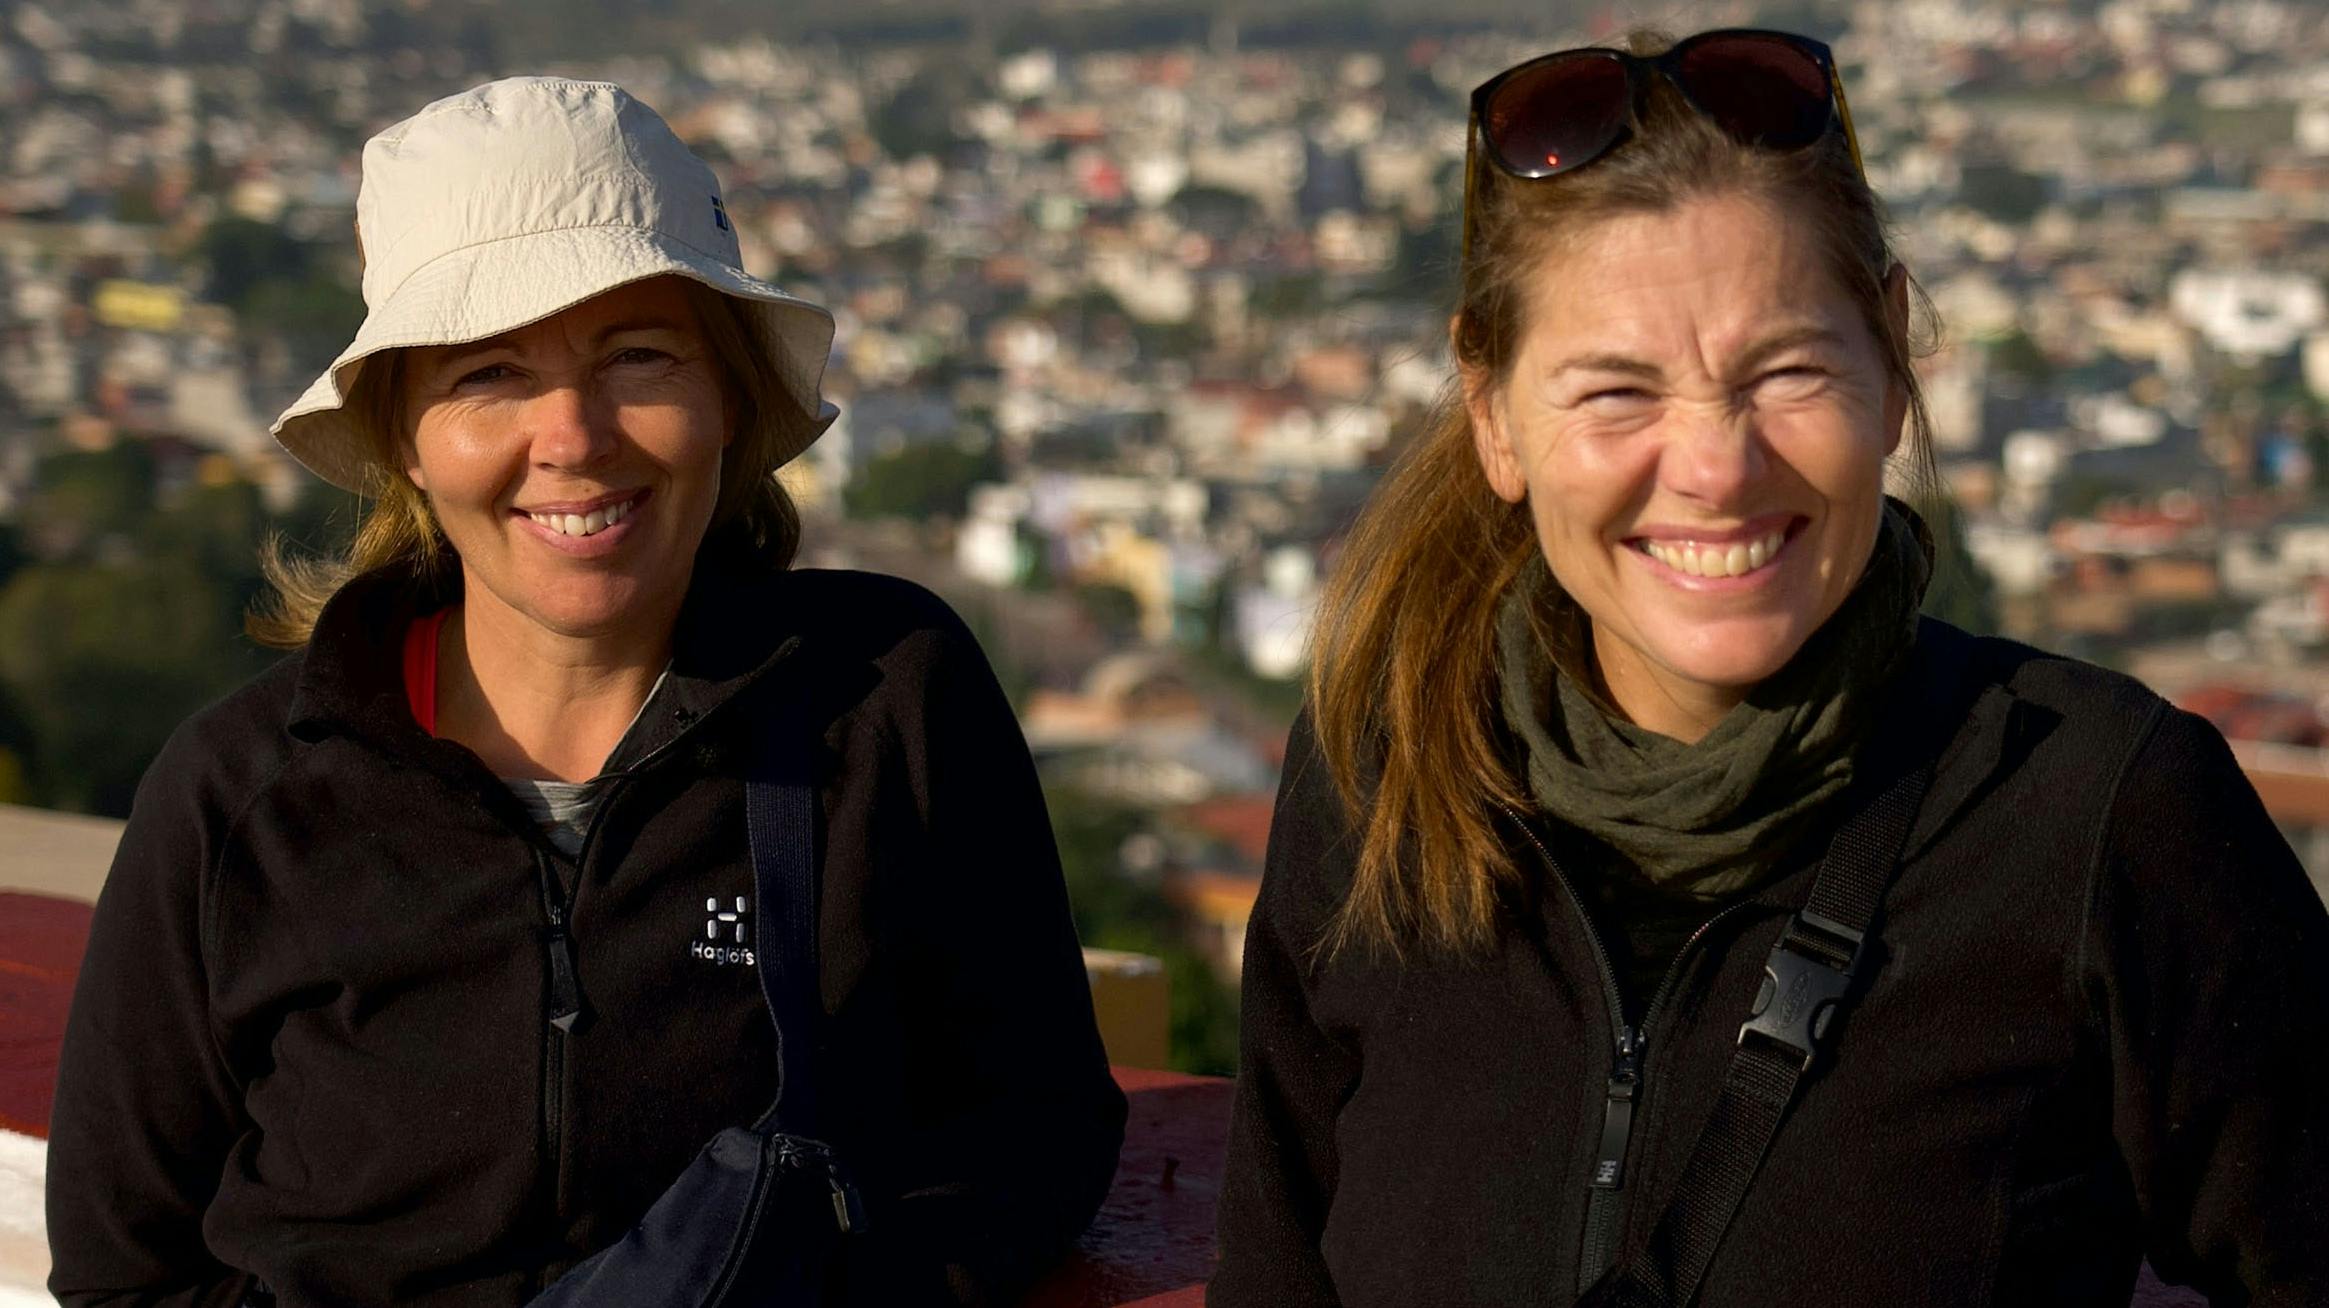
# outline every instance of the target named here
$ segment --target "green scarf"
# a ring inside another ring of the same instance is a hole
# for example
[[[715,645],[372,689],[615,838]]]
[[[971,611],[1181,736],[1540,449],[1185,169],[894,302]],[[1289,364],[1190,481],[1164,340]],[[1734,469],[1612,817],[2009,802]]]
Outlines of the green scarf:
[[[1843,603],[1782,669],[1760,684],[1697,743],[1685,743],[1635,726],[1603,703],[1592,687],[1590,621],[1558,586],[1540,557],[1523,572],[1502,603],[1497,628],[1504,717],[1526,752],[1526,778],[1541,810],[1603,842],[1663,891],[1714,900],[1754,887],[1775,869],[1851,781],[1855,749],[1870,729],[1889,683],[1907,658],[1932,566],[1931,540],[1914,512],[1889,496],[1869,564]]]

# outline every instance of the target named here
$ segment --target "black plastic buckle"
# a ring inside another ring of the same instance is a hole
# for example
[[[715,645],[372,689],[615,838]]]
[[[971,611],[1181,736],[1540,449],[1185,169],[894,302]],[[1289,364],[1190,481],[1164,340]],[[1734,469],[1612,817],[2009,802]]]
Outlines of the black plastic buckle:
[[[1861,956],[1862,933],[1806,909],[1784,931],[1766,961],[1765,974],[1748,1021],[1740,1027],[1739,1044],[1744,1045],[1753,1034],[1793,1052],[1807,1068],[1816,1056],[1856,978]],[[1794,943],[1799,933],[1814,940],[1824,936],[1840,947],[1832,951],[1847,960],[1842,969],[1811,955]]]

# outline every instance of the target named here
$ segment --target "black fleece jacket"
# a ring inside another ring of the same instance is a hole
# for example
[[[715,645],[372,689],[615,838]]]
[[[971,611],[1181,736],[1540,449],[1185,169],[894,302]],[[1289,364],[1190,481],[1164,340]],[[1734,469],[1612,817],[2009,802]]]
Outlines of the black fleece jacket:
[[[1952,728],[1883,913],[1879,967],[1788,1115],[1706,1278],[1699,1303],[2125,1308],[2140,1260],[2224,1306],[2329,1304],[2329,916],[2213,728],[2114,673],[1926,622],[1902,703],[1939,701]],[[1600,1143],[1618,1019],[1591,922],[1516,822],[1508,837],[1532,880],[1484,956],[1320,957],[1314,948],[1348,886],[1356,841],[1303,720],[1293,732],[1264,881],[1246,941],[1243,1058],[1220,1214],[1222,1259],[1208,1301],[1216,1307],[1571,1304],[1578,1297],[1589,1166]],[[1676,961],[1668,997],[1647,1015],[1641,1097],[1629,1136],[1618,1259],[1653,1225],[1708,1111],[1783,919],[1809,895],[1809,860],[1707,927]]]
[[[416,728],[400,681],[400,634],[413,614],[446,601],[391,576],[361,578],[330,603],[310,647],[178,729],[147,775],[100,901],[64,1044],[50,1147],[51,1290],[66,1304],[236,1305],[259,1282],[283,1304],[517,1304],[580,1258],[620,1237],[712,1134],[756,1118],[774,1094],[773,1032],[752,965],[698,945],[753,882],[743,819],[745,745],[805,700],[821,757],[822,993],[829,1020],[822,1130],[856,1175],[871,1218],[848,1298],[862,1304],[1005,1301],[1069,1243],[1095,1210],[1114,1168],[1126,1108],[1105,1067],[1041,794],[1011,710],[968,631],[939,600],[908,583],[864,573],[730,569],[705,561],[682,612],[671,673],[604,771],[614,777],[577,862],[563,857],[473,754]],[[585,1017],[561,1031],[551,955],[570,947]]]

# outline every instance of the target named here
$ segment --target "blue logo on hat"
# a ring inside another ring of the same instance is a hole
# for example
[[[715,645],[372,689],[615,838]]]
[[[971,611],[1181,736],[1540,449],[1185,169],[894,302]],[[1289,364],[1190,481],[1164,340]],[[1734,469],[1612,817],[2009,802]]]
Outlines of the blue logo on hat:
[[[726,232],[732,229],[722,201],[719,196],[714,195],[710,197],[715,222],[719,230]]]

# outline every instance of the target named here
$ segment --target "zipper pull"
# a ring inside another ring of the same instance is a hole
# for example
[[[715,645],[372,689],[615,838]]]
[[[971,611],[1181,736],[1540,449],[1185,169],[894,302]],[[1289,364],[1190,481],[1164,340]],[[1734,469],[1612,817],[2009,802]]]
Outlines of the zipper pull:
[[[1643,1042],[1632,1027],[1621,1027],[1613,1073],[1608,1083],[1603,1126],[1597,1158],[1592,1172],[1591,1187],[1595,1189],[1618,1189],[1623,1187],[1625,1161],[1639,1083]]]
[[[550,1025],[563,1035],[576,1034],[587,1022],[569,931],[567,906],[559,892],[557,876],[546,854],[537,848],[535,855],[546,928],[542,935],[550,969],[551,1006]]]
[[[863,1232],[866,1222],[861,1197],[856,1187],[841,1176],[838,1166],[828,1168],[828,1180],[832,1190],[831,1200],[838,1229],[844,1235]]]
[[[552,915],[553,926],[545,936],[551,975],[551,1026],[563,1034],[573,1034],[584,1021],[583,1003],[572,948],[572,941],[558,915]]]

